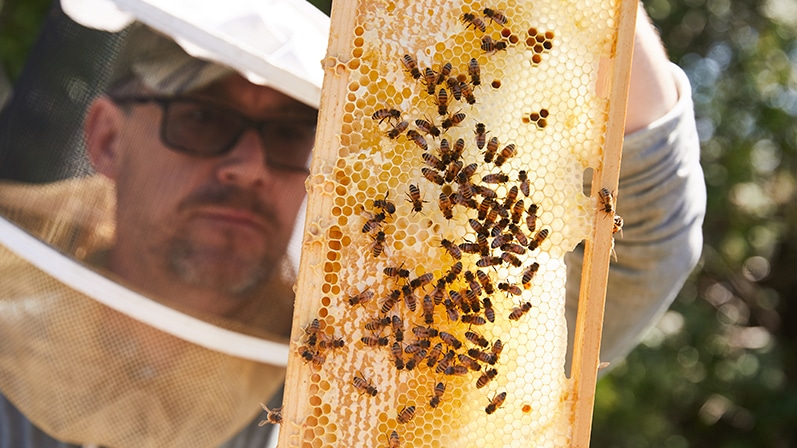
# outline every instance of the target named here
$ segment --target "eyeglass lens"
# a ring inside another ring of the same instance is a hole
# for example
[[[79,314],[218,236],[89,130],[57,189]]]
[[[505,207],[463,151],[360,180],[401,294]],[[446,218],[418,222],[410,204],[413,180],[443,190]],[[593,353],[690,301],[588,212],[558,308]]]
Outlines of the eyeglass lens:
[[[269,165],[276,168],[306,170],[315,135],[315,121],[307,118],[281,117],[273,120],[253,121],[232,110],[204,102],[192,100],[174,100],[166,103],[162,134],[165,143],[186,152],[201,156],[213,156],[220,155],[230,150],[247,129],[254,127],[260,134]]]

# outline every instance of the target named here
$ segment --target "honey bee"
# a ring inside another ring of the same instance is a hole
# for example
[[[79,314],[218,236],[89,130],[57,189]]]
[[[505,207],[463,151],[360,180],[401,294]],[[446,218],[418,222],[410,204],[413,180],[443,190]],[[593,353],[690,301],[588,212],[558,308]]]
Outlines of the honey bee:
[[[472,199],[475,193],[473,186],[470,182],[457,183],[457,192],[462,198],[464,200],[463,203],[466,204]]]
[[[513,205],[511,215],[513,224],[518,224],[524,211],[524,201],[521,199]]]
[[[381,209],[384,213],[391,214],[395,213],[396,210],[394,202],[388,201],[387,194],[384,199],[373,199],[373,206],[376,208]]]
[[[615,199],[613,193],[604,187],[599,190],[598,194],[600,203],[604,212],[610,214],[615,212]]]
[[[526,247],[519,244],[511,243],[507,243],[500,246],[500,249],[505,252],[508,252],[521,255],[526,253]]]
[[[445,393],[446,385],[442,382],[438,382],[433,390],[433,394],[431,398],[429,403],[432,408],[436,408],[439,404],[443,394]]]
[[[489,54],[493,54],[500,50],[504,50],[507,48],[507,44],[502,41],[496,41],[489,36],[483,36],[482,39],[481,48],[485,53]]]
[[[463,266],[462,262],[458,261],[451,267],[444,278],[447,284],[453,283],[456,279],[462,272]]]
[[[540,244],[546,239],[549,234],[549,229],[543,229],[536,233],[531,243],[528,244],[529,250],[534,250],[539,247]]]
[[[483,198],[479,204],[477,208],[477,218],[480,220],[484,220],[492,205],[493,201],[491,198]]]
[[[432,137],[437,137],[441,135],[441,131],[435,125],[428,121],[423,119],[416,119],[415,122],[416,126],[422,131],[428,134],[432,135]],[[437,168],[442,170],[444,168]]]
[[[462,347],[462,343],[456,337],[449,333],[441,331],[439,334],[440,339],[446,344],[458,350]]]
[[[465,332],[465,337],[471,342],[481,347],[485,348],[489,346],[489,341],[481,335],[475,332],[469,330]]]
[[[475,138],[476,144],[479,150],[483,149],[485,145],[486,141],[486,126],[482,123],[477,123],[474,132],[476,136]]]
[[[464,274],[465,280],[467,281],[471,291],[477,295],[481,294],[482,288],[475,276],[473,272],[469,271],[465,271]]]
[[[437,170],[443,170],[446,168],[446,164],[442,162],[439,158],[434,155],[430,153],[422,153],[422,157],[425,163],[431,167]]]
[[[458,160],[449,164],[445,172],[445,178],[446,182],[452,182],[455,178],[459,178],[459,174],[463,168],[464,164],[462,160]]]
[[[369,347],[383,346],[387,346],[389,342],[387,337],[369,336],[364,336],[359,340],[365,345]]]
[[[471,83],[474,87],[480,85],[480,68],[478,62],[475,58],[471,58],[469,62],[468,69],[469,74],[471,78]]]
[[[368,233],[377,230],[381,227],[381,223],[386,219],[385,213],[379,213],[375,215],[365,223],[362,229],[362,233]]]
[[[506,24],[508,20],[502,12],[498,10],[489,8],[485,8],[483,11],[484,15],[491,20],[499,24],[504,25]]]
[[[455,322],[459,320],[459,313],[457,310],[456,305],[452,300],[447,298],[443,303],[446,308],[447,317],[451,320]]]
[[[447,62],[442,66],[438,75],[435,83],[439,85],[440,84],[444,82],[449,76],[453,68],[451,63]]]
[[[391,317],[383,317],[381,318],[373,319],[367,322],[364,327],[370,331],[377,331],[383,328],[391,323]]]
[[[491,302],[490,298],[484,297],[482,301],[484,308],[484,314],[486,319],[491,323],[495,321],[495,312]]]
[[[500,153],[496,156],[494,162],[496,166],[501,166],[510,158],[516,154],[515,144],[509,144],[502,149]]]
[[[431,294],[434,304],[437,305],[441,303],[445,296],[445,291],[446,283],[445,279],[441,278],[442,279],[438,279],[437,283]]]
[[[451,362],[455,356],[455,352],[453,350],[449,350],[443,357],[439,362],[435,370],[436,373],[444,373],[448,368],[451,364]]]
[[[376,396],[378,392],[376,387],[369,381],[363,377],[361,373],[354,375],[352,382],[355,388],[362,393],[372,396]]]
[[[446,130],[461,123],[466,118],[466,114],[462,113],[463,112],[458,112],[458,113],[451,115],[442,122],[441,126]]]
[[[492,368],[493,369],[488,369],[477,379],[476,386],[478,388],[482,388],[488,384],[498,373],[496,369]]]
[[[410,281],[410,285],[413,290],[419,288],[428,284],[432,281],[434,277],[432,273],[426,273]]]
[[[464,365],[450,365],[445,368],[445,371],[444,371],[446,375],[464,375],[468,373],[469,371],[468,367]]]
[[[471,289],[465,289],[464,292],[465,297],[469,303],[470,308],[472,312],[476,313],[480,312],[481,308],[481,303],[478,299],[478,294]]]
[[[506,263],[508,263],[515,267],[520,267],[522,264],[521,260],[517,257],[509,252],[502,252],[500,256],[501,260]]]
[[[497,197],[497,193],[493,190],[489,188],[482,185],[474,185],[474,191],[479,195],[485,198],[495,199]]]
[[[454,303],[465,313],[470,313],[471,311],[469,303],[465,302],[462,296],[459,292],[452,290],[449,291],[449,296]]]
[[[480,248],[478,244],[477,243],[469,242],[464,242],[459,244],[459,249],[463,252],[471,254],[476,254],[480,252]]]
[[[427,366],[431,368],[436,364],[442,353],[443,348],[442,343],[438,343],[433,347],[432,347],[427,356]]]
[[[390,433],[389,440],[389,448],[400,448],[400,439],[398,433],[394,430]]]
[[[472,163],[464,167],[461,166],[460,170],[457,175],[457,179],[458,183],[462,184],[464,183],[468,183],[475,172],[478,168],[478,163]],[[458,162],[462,163],[461,161]]]
[[[460,138],[456,140],[452,149],[452,161],[458,160],[461,157],[465,147],[465,142],[463,138]],[[440,114],[443,115],[445,114]]]
[[[320,323],[319,319],[315,318],[304,329],[304,331],[307,336],[307,343],[311,346],[315,346],[317,342],[317,338],[320,331]]]
[[[482,325],[486,324],[486,319],[480,315],[470,314],[463,314],[461,317],[461,322],[471,325]]]
[[[377,257],[383,253],[385,240],[386,237],[384,231],[380,231],[375,234],[371,246],[371,250],[374,257]]]
[[[436,83],[437,75],[432,69],[427,67],[424,71],[424,82],[427,88],[427,93],[432,96],[435,92]]]
[[[419,188],[413,184],[409,184],[409,192],[407,195],[409,199],[408,201],[412,203],[414,213],[421,212],[423,207],[423,202],[426,202],[421,200],[421,194]]]
[[[461,251],[459,247],[452,242],[446,239],[441,239],[441,245],[454,259],[459,260],[461,259]]]
[[[427,352],[424,348],[414,353],[411,359],[407,362],[406,367],[407,370],[413,370],[415,366],[423,360],[427,356]]]
[[[502,245],[512,241],[513,237],[511,234],[507,234],[501,233],[493,238],[491,245],[491,248],[496,248],[502,246]]]
[[[406,134],[408,139],[412,141],[419,147],[424,150],[428,150],[428,145],[425,139],[421,134],[411,128]]]
[[[530,182],[528,178],[527,172],[524,170],[520,170],[518,173],[518,179],[521,183],[520,184],[520,190],[524,195],[524,196],[528,197],[530,193]]]
[[[488,141],[486,150],[484,154],[484,163],[488,163],[492,162],[497,151],[499,143],[497,137],[493,137]]]
[[[431,344],[428,339],[420,339],[406,346],[404,350],[406,354],[407,353],[411,354],[416,353],[424,349],[429,348]],[[426,355],[424,352],[424,358]]]
[[[498,289],[505,292],[509,294],[518,295],[522,295],[522,290],[518,286],[514,284],[510,284],[505,282],[502,282],[498,284]]]
[[[348,302],[351,306],[355,306],[359,304],[364,304],[372,300],[374,296],[374,291],[366,290],[359,294],[349,297]]]
[[[481,270],[477,270],[476,273],[477,278],[481,284],[486,294],[494,294],[494,288],[492,283],[488,275]]]
[[[516,199],[519,191],[517,186],[512,186],[507,193],[504,203],[502,207],[503,210],[509,210],[513,206]],[[502,216],[506,216],[503,213]]]
[[[372,119],[379,120],[380,124],[386,119],[394,119],[399,120],[401,113],[399,110],[390,108],[384,108],[379,110],[378,110],[372,115]]]
[[[469,222],[470,227],[478,234],[486,235],[490,235],[488,230],[481,222],[476,219],[471,218],[468,222]]]
[[[405,303],[409,309],[413,312],[417,309],[417,297],[414,293],[412,289],[409,285],[404,285],[402,288],[402,293],[404,297]]]
[[[446,82],[451,92],[453,97],[458,101],[462,98],[462,91],[460,86],[461,84],[458,79],[454,77],[450,77]]]
[[[408,54],[405,54],[401,61],[405,68],[410,74],[414,79],[419,79],[421,76],[420,70],[418,68],[416,59],[412,56]]]
[[[489,256],[484,256],[478,260],[477,259],[476,266],[479,267],[485,267],[496,266],[501,265],[502,261],[501,257]]]
[[[305,360],[317,366],[323,365],[325,361],[325,357],[321,355],[316,351],[310,350],[305,347],[302,352],[301,355]]]
[[[281,424],[283,419],[282,414],[282,407],[273,408],[273,409],[268,408],[265,404],[261,403],[260,404],[263,409],[267,413],[266,418],[258,423],[258,426],[261,427],[267,424]]]
[[[457,354],[458,359],[462,365],[473,371],[481,371],[481,366],[478,361],[464,354]]]
[[[412,330],[413,334],[418,338],[428,339],[429,338],[436,337],[439,333],[437,329],[429,327],[415,326]]]
[[[431,296],[427,294],[424,297],[422,301],[422,309],[424,317],[424,322],[428,325],[434,323],[434,304],[433,300]]]
[[[403,350],[401,346],[398,342],[394,342],[391,347],[391,353],[394,359],[394,365],[398,371],[404,369],[405,365],[403,358]]]
[[[467,103],[471,105],[475,104],[476,100],[473,91],[469,85],[465,83],[460,83],[460,88],[462,95],[466,100]]]
[[[391,325],[394,335],[394,339],[398,342],[402,342],[404,334],[403,331],[403,321],[398,315],[393,315],[391,321]]]
[[[530,302],[524,302],[518,307],[514,307],[508,317],[511,320],[518,320],[530,310],[532,306]]]
[[[492,347],[491,349],[492,353],[496,356],[496,360],[501,353],[503,349],[503,344],[500,339],[499,339],[494,342]]]
[[[528,241],[527,237],[517,225],[513,224],[509,224],[508,228],[518,242],[519,243],[524,246],[528,246]]]
[[[534,262],[524,270],[521,281],[524,286],[526,286],[532,281],[540,266],[538,262]]]
[[[445,178],[436,171],[432,169],[426,167],[422,167],[421,170],[423,176],[429,181],[441,186],[445,183]]]
[[[536,223],[538,206],[535,204],[531,204],[528,209],[526,219],[526,223],[527,227],[532,234],[536,228]]]
[[[440,148],[441,158],[444,164],[449,164],[452,160],[452,151],[449,143],[447,139],[443,138],[440,143]]]
[[[398,267],[387,267],[383,269],[384,274],[390,277],[395,277],[407,279],[410,274],[409,270],[402,268],[403,262],[402,265]]]
[[[402,424],[406,423],[413,419],[415,412],[415,406],[405,406],[397,413],[397,421]]]
[[[486,32],[486,25],[482,19],[474,14],[470,13],[464,13],[461,18],[462,22],[466,24],[466,29],[472,26],[476,29],[478,29],[482,32]]]
[[[468,355],[475,359],[479,360],[478,361],[492,365],[494,365],[497,360],[497,358],[495,354],[480,350],[475,348],[468,349]]]
[[[490,402],[488,406],[486,406],[485,411],[487,414],[491,414],[495,412],[504,402],[506,398],[506,392],[501,392],[493,397]]]
[[[486,183],[499,184],[508,182],[509,176],[503,173],[492,173],[486,175],[482,177],[482,181]]]
[[[401,296],[401,291],[397,290],[393,290],[389,296],[383,301],[381,306],[380,311],[384,314],[388,313],[398,302]]]
[[[623,218],[619,215],[615,215],[614,218],[612,234],[618,233],[619,231],[622,237],[622,230],[624,223],[624,222]]]
[[[409,125],[407,121],[399,121],[389,132],[388,130],[387,136],[391,139],[395,139],[407,129]]]
[[[438,107],[438,114],[442,116],[447,115],[448,111],[448,100],[449,102],[447,91],[441,87],[437,94],[436,99],[436,103]]]

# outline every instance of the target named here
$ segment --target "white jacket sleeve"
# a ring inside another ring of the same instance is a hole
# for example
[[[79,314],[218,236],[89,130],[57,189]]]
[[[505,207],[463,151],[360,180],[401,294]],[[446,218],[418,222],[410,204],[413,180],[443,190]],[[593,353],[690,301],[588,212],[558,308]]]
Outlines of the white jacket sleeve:
[[[617,212],[625,221],[622,236],[616,234],[616,261],[612,261],[609,276],[600,360],[615,364],[637,345],[646,332],[668,308],[698,260],[702,246],[702,225],[706,204],[706,192],[699,156],[699,145],[688,78],[679,67],[672,65],[680,99],[673,110],[647,127],[625,137],[617,199]],[[581,245],[567,257],[568,273],[566,313],[569,333],[568,371],[572,349],[583,249]]]

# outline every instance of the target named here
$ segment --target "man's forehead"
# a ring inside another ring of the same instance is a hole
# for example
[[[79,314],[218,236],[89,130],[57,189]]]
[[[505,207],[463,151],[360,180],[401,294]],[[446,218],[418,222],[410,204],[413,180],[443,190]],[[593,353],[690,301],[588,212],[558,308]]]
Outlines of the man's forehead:
[[[270,87],[252,83],[239,74],[231,74],[195,92],[191,96],[211,99],[253,114],[276,113],[312,117],[317,117],[317,110]]]

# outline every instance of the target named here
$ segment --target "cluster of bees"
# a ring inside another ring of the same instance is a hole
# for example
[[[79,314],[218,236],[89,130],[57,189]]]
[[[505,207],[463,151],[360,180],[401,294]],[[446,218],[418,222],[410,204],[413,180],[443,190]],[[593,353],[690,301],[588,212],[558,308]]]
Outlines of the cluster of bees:
[[[441,239],[441,246],[452,260],[448,270],[437,275],[430,272],[421,273],[405,263],[384,268],[383,275],[392,283],[387,294],[377,301],[376,312],[365,322],[360,342],[363,346],[387,350],[397,370],[429,369],[439,376],[425,405],[437,409],[445,395],[447,377],[473,376],[476,388],[484,388],[499,375],[497,364],[504,345],[500,339],[489,341],[476,329],[496,322],[497,313],[493,303],[495,293],[515,299],[515,306],[506,310],[506,319],[517,321],[532,309],[532,303],[520,299],[524,289],[529,289],[540,266],[536,261],[525,265],[521,258],[537,249],[549,235],[549,230],[537,227],[538,205],[530,201],[530,183],[526,170],[519,171],[516,178],[502,171],[502,167],[517,154],[513,143],[502,144],[497,136],[490,136],[485,123],[475,123],[473,140],[446,138],[445,133],[466,121],[467,115],[461,111],[449,112],[455,100],[472,105],[477,102],[475,92],[481,84],[481,70],[477,58],[471,58],[464,73],[457,75],[451,63],[442,63],[436,71],[429,67],[421,68],[413,56],[406,53],[400,61],[409,76],[419,82],[436,107],[438,118],[406,119],[400,110],[388,107],[377,110],[371,117],[384,129],[388,139],[395,140],[403,136],[420,149],[421,175],[430,185],[410,184],[405,196],[414,213],[440,212],[448,221],[461,211],[469,216],[468,225],[475,239],[458,241]],[[392,219],[397,207],[386,197],[373,199],[361,232],[372,238],[371,252],[374,257],[383,256],[385,239],[382,225]],[[509,21],[499,10],[485,8],[483,16],[467,12],[460,18],[467,26],[485,33],[488,21],[503,26]],[[481,49],[489,55],[517,42],[511,33],[502,32],[503,40],[483,35]],[[379,389],[359,371],[350,383],[362,394],[376,397]],[[510,266],[522,272],[516,282],[492,280],[490,270]],[[351,307],[360,306],[376,300],[374,292],[367,288],[346,299]],[[417,403],[408,403],[397,411],[397,423],[406,423],[415,416]],[[487,415],[496,412],[506,400],[506,392],[499,392],[489,399],[485,408]],[[427,205],[423,192],[440,189],[435,208]],[[477,161],[466,162],[469,144],[475,146],[480,154]],[[548,111],[543,108],[534,122],[544,128]],[[437,325],[445,318],[448,328],[462,329],[461,333],[441,330]],[[398,446],[398,434],[394,431],[389,438],[391,446]],[[412,316],[407,322],[402,316]],[[490,171],[480,176],[475,173]]]

